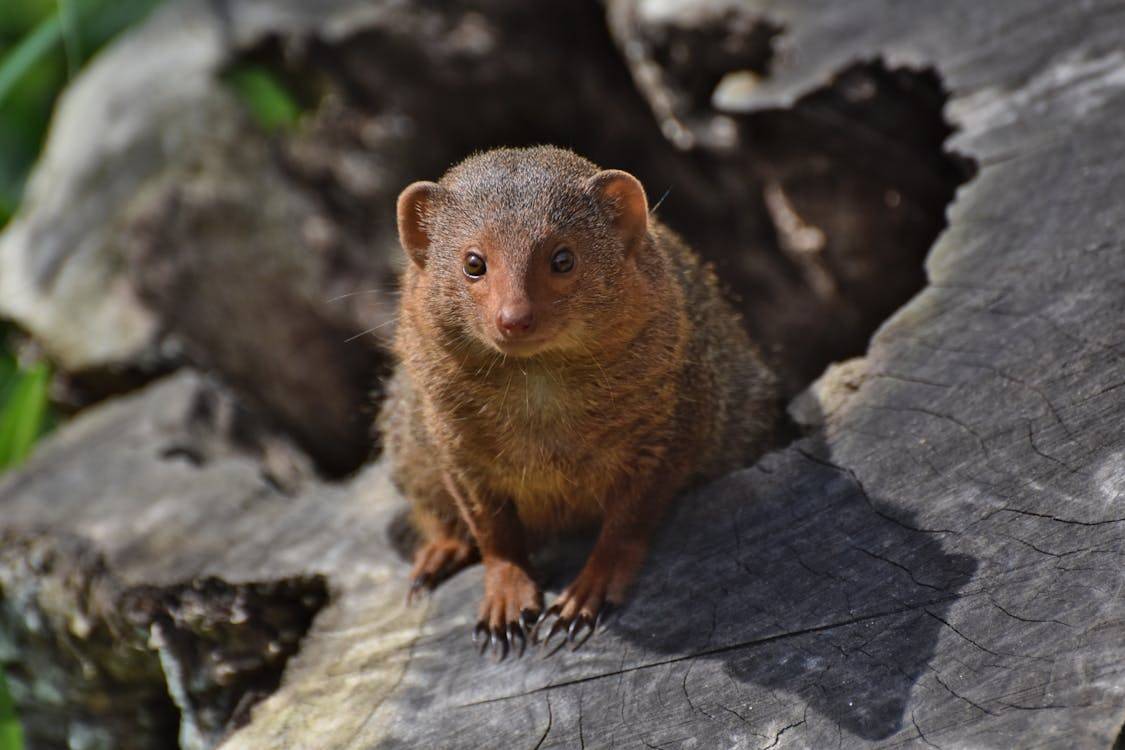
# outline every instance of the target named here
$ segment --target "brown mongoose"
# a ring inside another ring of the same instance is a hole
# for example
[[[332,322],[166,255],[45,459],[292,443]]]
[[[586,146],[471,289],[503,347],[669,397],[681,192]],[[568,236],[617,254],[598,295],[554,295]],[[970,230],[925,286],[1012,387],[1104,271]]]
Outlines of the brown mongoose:
[[[557,616],[544,642],[564,627],[575,647],[593,632],[600,612],[621,603],[646,554],[650,536],[673,497],[693,483],[745,465],[765,449],[776,415],[774,379],[718,288],[715,275],[678,237],[651,217],[642,184],[625,171],[605,170],[560,147],[539,147],[478,153],[447,172],[439,183],[417,182],[403,190],[396,205],[401,243],[407,254],[395,348],[399,359],[378,421],[396,485],[411,499],[423,542],[416,554],[411,592],[431,587],[479,557],[485,566],[485,592],[473,641],[483,636],[500,659],[518,642],[520,653],[544,617]],[[600,533],[583,569],[546,612],[529,563],[529,551],[548,534],[600,524]]]

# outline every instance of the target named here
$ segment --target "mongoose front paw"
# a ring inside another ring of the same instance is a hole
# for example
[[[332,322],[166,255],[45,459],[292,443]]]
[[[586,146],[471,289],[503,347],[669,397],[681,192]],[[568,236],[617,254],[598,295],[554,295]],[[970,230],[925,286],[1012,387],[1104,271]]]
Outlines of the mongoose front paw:
[[[544,659],[570,643],[572,652],[581,647],[623,601],[625,589],[632,577],[624,575],[621,569],[588,563],[579,575],[562,593],[552,606],[539,618],[532,632],[533,642],[537,639],[539,629],[551,618],[555,619],[539,647]],[[553,637],[560,632],[566,632],[553,650],[549,646]]]
[[[481,605],[479,619],[473,631],[473,643],[479,645],[481,655],[491,645],[493,656],[498,662],[507,656],[510,647],[517,649],[517,656],[522,656],[526,647],[527,635],[542,610],[542,594],[527,570],[520,565],[506,560],[485,560],[485,594]]]
[[[415,554],[410,587],[407,597],[407,604],[411,603],[419,592],[432,590],[439,584],[465,567],[474,563],[479,559],[479,553],[474,545],[467,541],[453,537],[446,537],[429,541],[420,547]]]

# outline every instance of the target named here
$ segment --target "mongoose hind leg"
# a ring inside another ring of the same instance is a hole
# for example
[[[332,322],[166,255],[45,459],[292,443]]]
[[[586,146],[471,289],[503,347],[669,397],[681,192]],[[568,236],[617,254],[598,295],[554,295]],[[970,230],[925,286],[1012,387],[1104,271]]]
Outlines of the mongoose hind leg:
[[[424,538],[415,552],[408,603],[413,601],[416,595],[423,591],[430,591],[461,570],[479,561],[480,555],[477,546],[472,542],[462,524],[454,520],[445,520],[425,510],[415,509],[415,521]]]

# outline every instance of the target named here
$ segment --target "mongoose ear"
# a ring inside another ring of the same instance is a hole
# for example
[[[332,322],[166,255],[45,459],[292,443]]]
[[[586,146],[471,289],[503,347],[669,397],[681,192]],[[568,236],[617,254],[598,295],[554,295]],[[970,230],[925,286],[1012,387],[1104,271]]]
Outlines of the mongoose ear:
[[[401,245],[413,262],[423,268],[430,244],[430,237],[426,226],[429,212],[433,209],[434,200],[441,189],[437,183],[420,181],[411,184],[400,193],[397,203],[397,223]]]
[[[634,253],[641,245],[648,232],[648,205],[643,186],[633,175],[620,170],[604,170],[591,177],[587,183],[587,189],[611,207],[615,214],[615,225],[625,243],[627,253]]]

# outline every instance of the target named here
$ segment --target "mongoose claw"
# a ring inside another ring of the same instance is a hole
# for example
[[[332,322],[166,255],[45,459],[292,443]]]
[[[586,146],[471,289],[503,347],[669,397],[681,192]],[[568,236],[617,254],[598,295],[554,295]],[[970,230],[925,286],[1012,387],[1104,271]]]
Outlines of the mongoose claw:
[[[515,657],[522,657],[526,648],[526,639],[522,625],[514,623],[509,623],[507,630],[507,634],[508,642],[515,648],[518,640],[518,650]]]
[[[562,610],[555,604],[539,613],[532,626],[530,633],[533,643],[538,643],[538,632],[540,627],[546,620],[549,616],[556,615]]]
[[[407,597],[408,605],[415,600],[420,592],[433,590],[442,582],[478,559],[479,554],[475,547],[460,539],[450,537],[432,540],[416,550],[413,570],[411,576],[411,584]]]
[[[533,644],[539,644],[539,632],[541,627],[550,617],[560,615],[561,609],[557,604],[543,610],[536,619],[530,631],[530,637]],[[557,631],[552,629],[552,634]]]
[[[491,649],[497,661],[502,661],[511,651],[516,658],[525,652],[531,623],[539,614],[542,608],[542,596],[524,566],[503,560],[493,560],[485,564],[485,594],[479,611],[478,626],[485,628],[490,635]]]
[[[610,601],[605,601],[598,613],[594,623],[593,631],[600,632],[614,619],[617,612],[618,606]]]
[[[534,630],[542,616],[537,610],[528,608],[522,611],[520,617],[520,625],[526,634],[534,640]]]
[[[569,643],[571,651],[576,651],[581,647],[610,620],[616,609],[615,605],[607,601],[601,607],[595,617],[583,611],[569,617],[564,615],[565,607],[558,604],[553,605],[542,613],[531,632],[532,642],[539,643],[541,658],[547,658]],[[544,639],[538,642],[538,633],[541,626],[550,617],[555,617]],[[549,646],[554,636],[561,633],[562,637],[553,649]]]
[[[498,663],[504,660],[508,654],[509,650],[509,645],[507,637],[503,630],[499,629],[494,629],[491,634],[491,649],[494,662]]]
[[[486,624],[482,620],[475,625],[472,635],[472,639],[474,646],[479,646],[479,654],[482,656],[489,643],[489,630]]]
[[[580,614],[571,624],[568,630],[567,640],[571,645],[571,651],[577,651],[593,634],[596,628],[594,620],[585,614]]]
[[[544,641],[540,648],[540,659],[546,659],[552,656],[564,647],[567,643],[565,634],[553,648],[548,646],[550,638],[556,631],[556,625],[558,630],[562,630],[563,621],[556,622],[548,636]]]
[[[413,578],[410,588],[407,594],[406,602],[409,607],[414,602],[420,592],[429,590],[433,588],[433,581],[432,576],[428,573],[423,573]]]
[[[540,645],[540,651],[544,659],[556,652],[566,642],[565,631],[568,622],[560,616],[558,610],[550,613],[551,614],[557,616]],[[559,633],[564,633],[563,637],[558,645],[555,649],[550,649],[550,643],[554,636]]]

